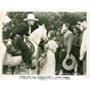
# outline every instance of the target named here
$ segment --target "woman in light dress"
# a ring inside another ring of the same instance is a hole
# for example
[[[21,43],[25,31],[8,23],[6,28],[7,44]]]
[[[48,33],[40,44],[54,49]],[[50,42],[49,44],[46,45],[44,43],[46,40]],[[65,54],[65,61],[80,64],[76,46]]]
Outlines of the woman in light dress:
[[[55,66],[56,62],[55,57],[55,53],[58,46],[55,40],[55,32],[53,31],[49,31],[48,36],[49,39],[47,44],[45,45],[46,53],[46,57],[44,59],[44,63],[41,73],[41,75],[55,75]]]

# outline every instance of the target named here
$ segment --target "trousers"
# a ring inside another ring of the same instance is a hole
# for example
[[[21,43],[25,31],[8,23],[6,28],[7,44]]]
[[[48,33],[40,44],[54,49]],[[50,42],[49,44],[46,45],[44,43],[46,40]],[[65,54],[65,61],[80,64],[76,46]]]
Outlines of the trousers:
[[[31,54],[30,50],[22,38],[19,38],[17,44],[20,50],[21,50],[21,54],[24,62],[25,63],[28,65],[31,65]]]

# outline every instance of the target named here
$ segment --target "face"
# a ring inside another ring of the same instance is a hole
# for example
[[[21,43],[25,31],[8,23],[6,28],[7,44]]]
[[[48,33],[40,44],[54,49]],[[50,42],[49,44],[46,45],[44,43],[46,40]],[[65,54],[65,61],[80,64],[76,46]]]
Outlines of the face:
[[[79,27],[81,31],[83,31],[87,28],[87,24],[86,21],[82,21],[84,22],[77,22],[80,24]]]
[[[27,23],[28,21],[28,25],[34,25],[35,21],[33,20],[28,20]]]
[[[76,28],[73,28],[73,32],[75,35],[79,33],[78,32]]]
[[[67,24],[63,24],[62,28],[61,29],[61,34],[64,34],[68,29],[69,28],[65,25]]]
[[[56,34],[57,37],[61,36],[60,35],[60,31],[57,31]]]

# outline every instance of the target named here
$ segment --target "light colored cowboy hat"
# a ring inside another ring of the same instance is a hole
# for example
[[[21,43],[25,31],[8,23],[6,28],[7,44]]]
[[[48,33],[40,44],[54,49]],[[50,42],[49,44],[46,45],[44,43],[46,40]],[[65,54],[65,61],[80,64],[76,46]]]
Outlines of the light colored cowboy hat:
[[[25,21],[30,20],[38,21],[40,20],[36,19],[34,14],[28,14],[27,18],[23,20]]]
[[[70,53],[70,58],[68,59],[64,59],[62,63],[63,68],[68,71],[73,70],[75,68],[76,64],[76,58],[71,54]],[[70,61],[71,63],[69,64],[71,65],[67,64],[67,60],[68,62]],[[68,60],[69,60],[69,61],[68,61]]]

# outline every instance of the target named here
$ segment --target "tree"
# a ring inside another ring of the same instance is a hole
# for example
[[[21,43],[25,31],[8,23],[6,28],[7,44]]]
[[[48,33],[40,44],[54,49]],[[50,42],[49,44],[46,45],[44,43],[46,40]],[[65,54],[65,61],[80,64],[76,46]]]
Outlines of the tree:
[[[41,25],[43,22],[45,24],[46,28],[48,31],[51,30],[56,30],[57,31],[59,27],[61,27],[63,23],[67,22],[68,24],[69,22],[70,26],[76,25],[77,24],[77,20],[78,21],[86,20],[86,16],[87,16],[86,12],[72,12],[74,13],[68,12],[8,12],[7,15],[11,20],[9,23],[4,24],[3,31],[3,38],[5,39],[9,38],[11,32],[15,30],[17,28],[19,24],[25,22],[22,20],[26,18],[28,13],[34,13],[37,19],[38,17],[39,21],[35,23],[36,24],[32,27],[32,31],[36,29],[38,27],[38,23]]]

